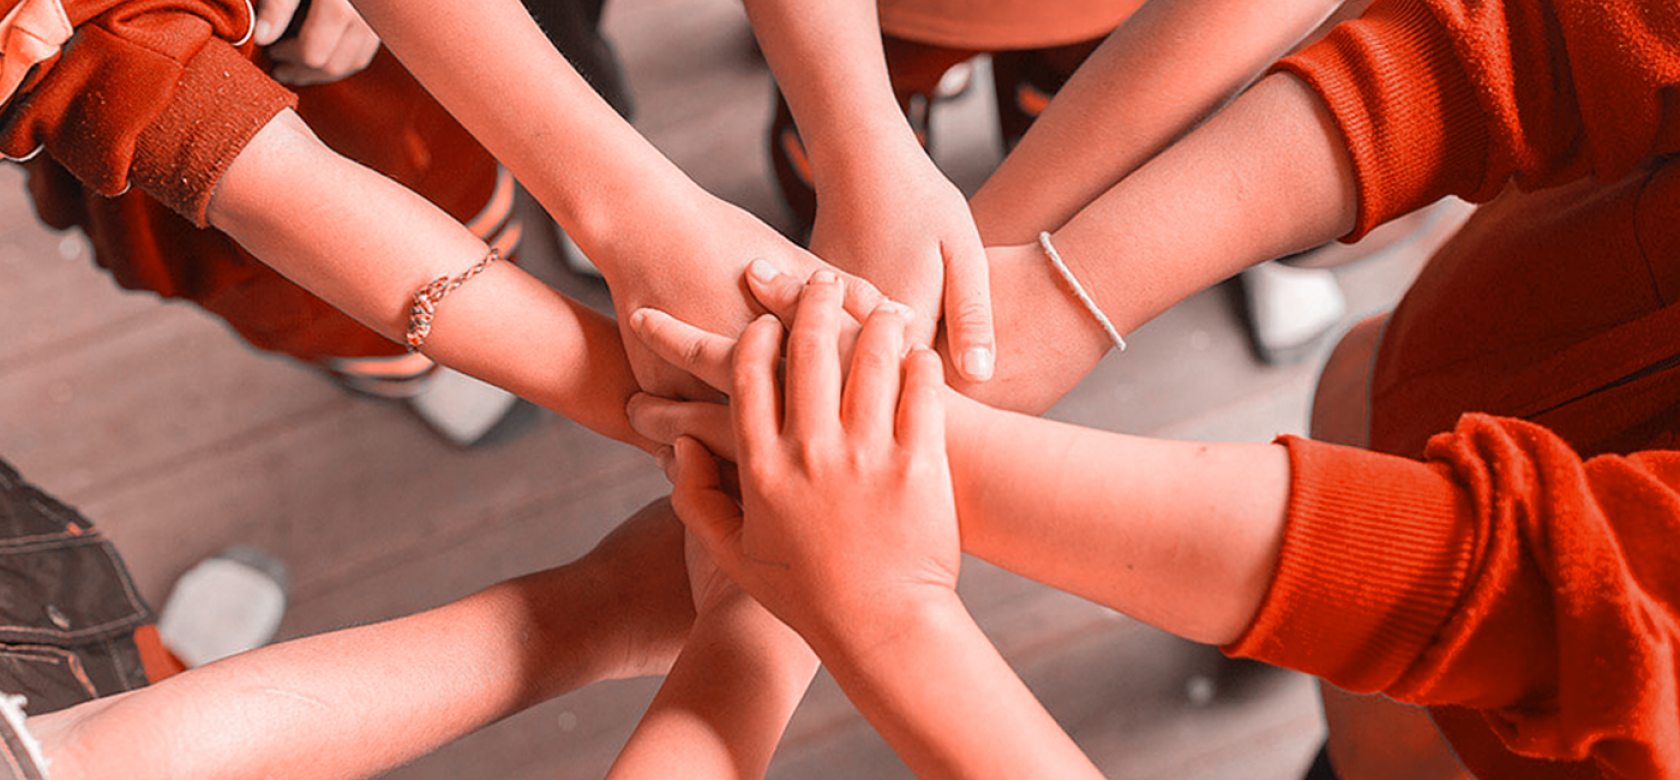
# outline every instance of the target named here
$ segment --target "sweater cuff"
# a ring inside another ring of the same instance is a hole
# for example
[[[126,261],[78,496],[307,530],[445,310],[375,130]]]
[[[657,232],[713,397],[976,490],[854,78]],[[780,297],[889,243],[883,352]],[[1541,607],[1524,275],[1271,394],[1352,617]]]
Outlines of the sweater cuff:
[[[214,189],[231,163],[261,128],[283,109],[296,106],[296,96],[270,78],[232,46],[214,39],[186,64],[178,88],[158,116],[138,135],[131,172],[131,182],[159,201],[167,205],[200,227],[207,226],[207,208]]]
[[[1278,439],[1290,452],[1292,480],[1285,535],[1274,579],[1250,628],[1225,651],[1313,674],[1351,692],[1373,692],[1385,689],[1405,672],[1444,622],[1466,580],[1474,542],[1469,525],[1457,521],[1463,514],[1457,488],[1442,471],[1412,460],[1287,436]]]
[[[1352,243],[1382,224],[1452,194],[1470,197],[1482,186],[1490,141],[1475,91],[1458,58],[1448,28],[1419,0],[1379,0],[1362,18],[1338,26],[1323,40],[1273,67],[1305,80],[1325,101],[1352,155],[1359,200],[1358,218],[1353,231],[1341,240]]]

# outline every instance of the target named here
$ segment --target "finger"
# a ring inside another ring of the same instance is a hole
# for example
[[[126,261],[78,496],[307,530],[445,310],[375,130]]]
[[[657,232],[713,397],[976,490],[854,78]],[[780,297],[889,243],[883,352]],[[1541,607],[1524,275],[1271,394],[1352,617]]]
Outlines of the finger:
[[[943,319],[948,341],[954,361],[962,377],[973,382],[986,381],[994,375],[996,353],[989,283],[989,267],[986,254],[977,237],[970,241],[964,240],[959,246],[945,246],[946,259]]]
[[[346,29],[336,49],[325,68],[335,79],[347,77],[363,70],[370,64],[380,45],[379,39],[369,27],[357,17]]]
[[[252,39],[257,45],[266,46],[275,42],[289,26],[301,0],[260,0]]]
[[[353,17],[353,11],[331,2],[314,2],[310,8],[297,37],[299,46],[297,63],[325,73]]]
[[[838,346],[838,336],[843,290],[837,275],[828,269],[814,272],[801,297],[793,328],[788,335],[785,412],[787,434],[802,439],[826,434],[837,430],[841,380]]]
[[[898,402],[897,437],[900,444],[913,451],[926,449],[944,452],[944,407],[942,396],[944,381],[943,365],[937,352],[925,347],[916,347],[905,361],[903,385]]]
[[[805,286],[803,281],[794,275],[785,273],[769,260],[761,258],[752,261],[748,267],[747,277],[749,289],[761,305],[785,323],[792,323],[797,308],[799,296]]]
[[[858,322],[862,322],[882,303],[889,299],[870,282],[860,277],[842,273],[840,277],[844,288],[844,310]]]
[[[674,477],[671,503],[680,521],[700,542],[720,568],[733,576],[739,556],[739,533],[743,519],[738,504],[723,491],[718,466],[703,446],[691,439],[682,438],[674,445],[671,473]]]
[[[631,314],[630,325],[636,336],[658,356],[675,366],[697,377],[720,392],[728,393],[731,382],[730,366],[736,344],[736,340],[706,331],[677,319],[662,311],[649,308],[642,308]]]
[[[719,456],[733,461],[736,456],[733,430],[729,407],[719,404],[672,400],[644,393],[638,393],[631,397],[626,409],[632,428],[642,436],[657,443],[669,445],[683,435],[695,438]]]
[[[848,431],[861,434],[880,434],[880,440],[890,440],[897,401],[908,325],[914,314],[907,306],[890,301],[878,307],[865,323],[852,356],[850,375],[846,382],[841,401],[841,417]]]
[[[734,358],[731,403],[738,460],[755,458],[759,453],[768,452],[779,436],[781,428],[775,373],[782,332],[780,322],[770,315],[765,315],[751,323],[743,332]]]

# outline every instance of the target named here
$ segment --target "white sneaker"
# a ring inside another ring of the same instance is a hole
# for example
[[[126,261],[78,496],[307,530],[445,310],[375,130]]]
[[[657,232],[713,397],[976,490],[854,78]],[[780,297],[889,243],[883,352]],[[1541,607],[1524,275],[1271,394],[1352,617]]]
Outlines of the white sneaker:
[[[424,389],[408,399],[408,404],[428,425],[453,443],[462,446],[471,446],[478,443],[517,406],[519,399],[503,389],[440,365],[428,376]]]
[[[567,268],[578,275],[596,278],[603,278],[602,273],[575,243],[558,223],[553,223],[560,254]]]
[[[1346,301],[1334,275],[1327,270],[1290,267],[1276,262],[1266,262],[1242,271],[1241,279],[1252,337],[1262,359],[1272,365],[1283,365],[1299,362],[1337,326],[1346,312]]]
[[[274,638],[285,612],[287,580],[285,565],[256,549],[238,544],[194,566],[177,581],[160,614],[157,628],[163,644],[188,667],[196,667],[265,645]]]
[[[355,392],[377,398],[406,402],[428,426],[457,446],[474,446],[518,406],[518,398],[502,389],[434,363],[423,354],[411,353],[392,357],[360,358],[335,358],[322,363],[321,367],[340,384]]]

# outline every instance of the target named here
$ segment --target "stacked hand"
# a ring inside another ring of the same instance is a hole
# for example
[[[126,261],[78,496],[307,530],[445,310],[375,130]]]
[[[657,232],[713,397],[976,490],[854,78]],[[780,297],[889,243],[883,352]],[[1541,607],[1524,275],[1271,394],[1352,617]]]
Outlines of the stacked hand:
[[[811,251],[840,268],[870,280],[885,294],[908,305],[916,312],[908,335],[914,343],[931,345],[942,321],[956,375],[967,381],[984,382],[992,377],[996,355],[986,254],[965,198],[915,142],[904,142],[870,155],[856,168],[818,178],[818,210],[811,238]]]
[[[941,364],[933,352],[919,346],[903,359],[909,315],[904,306],[886,302],[868,316],[850,360],[850,376],[841,378],[842,289],[835,274],[818,272],[804,290],[787,345],[786,394],[777,391],[777,358],[784,328],[773,316],[754,320],[732,349],[731,414],[740,472],[740,502],[725,491],[717,463],[703,445],[691,438],[677,439],[671,471],[676,483],[672,501],[684,523],[730,578],[814,644],[880,628],[925,595],[951,596],[960,561],[954,500],[944,451]],[[702,337],[697,343],[713,354],[728,347],[720,337]],[[687,332],[679,322],[661,318],[660,333]],[[635,318],[644,328],[654,314]]]

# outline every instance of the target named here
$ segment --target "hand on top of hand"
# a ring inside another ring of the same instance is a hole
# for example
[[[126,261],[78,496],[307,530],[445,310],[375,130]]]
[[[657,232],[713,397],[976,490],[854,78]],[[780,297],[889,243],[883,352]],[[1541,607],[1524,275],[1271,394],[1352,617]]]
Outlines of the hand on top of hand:
[[[268,48],[268,54],[276,63],[273,73],[274,80],[296,87],[332,82],[360,72],[370,64],[380,45],[379,38],[347,0],[312,0],[297,36],[284,40],[278,40],[291,25],[301,0],[257,0],[255,42]]]
[[[909,332],[913,343],[931,345],[942,321],[958,376],[979,383],[992,377],[996,357],[986,254],[963,193],[941,173],[920,146],[907,142],[899,153],[886,149],[871,158],[871,171],[848,171],[819,182],[818,209],[810,244],[815,255],[872,282],[888,297],[909,304],[916,314]]]
[[[924,595],[948,595],[955,586],[960,558],[956,514],[944,448],[941,364],[931,351],[919,347],[903,358],[909,317],[902,304],[885,303],[868,316],[850,361],[850,376],[842,378],[840,347],[842,289],[833,274],[817,274],[806,287],[787,342],[786,393],[777,391],[776,369],[783,328],[774,317],[762,317],[747,327],[734,351],[731,379],[732,420],[740,471],[741,502],[724,492],[714,456],[693,438],[678,439],[675,450],[673,503],[685,524],[731,579],[810,641],[876,628]]]

